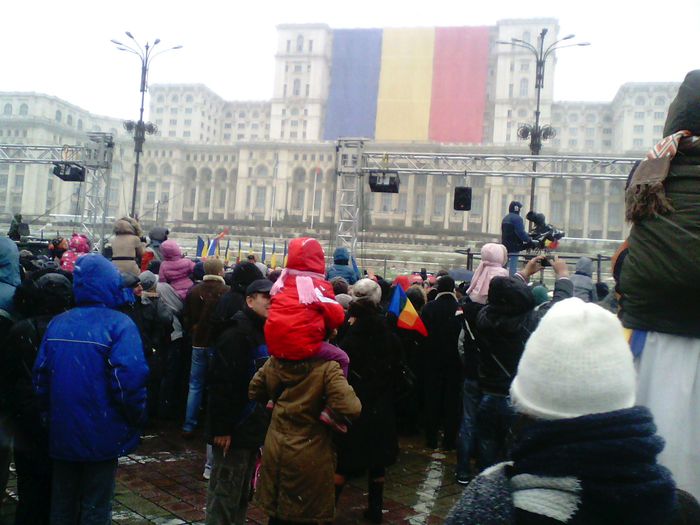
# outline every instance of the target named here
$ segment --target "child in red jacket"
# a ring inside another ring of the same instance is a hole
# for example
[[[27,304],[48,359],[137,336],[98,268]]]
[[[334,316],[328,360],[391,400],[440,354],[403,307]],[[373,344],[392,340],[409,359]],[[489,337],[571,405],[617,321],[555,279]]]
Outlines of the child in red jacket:
[[[329,334],[341,326],[345,319],[345,312],[340,304],[336,302],[332,286],[325,279],[325,259],[323,249],[318,241],[312,238],[297,238],[290,241],[287,266],[271,290],[272,300],[264,331],[269,354],[280,359],[297,361],[315,357],[320,359],[337,361],[343,370],[347,373],[348,357],[341,349],[324,342]],[[326,408],[321,415],[321,420],[339,430],[343,430],[343,423],[336,423],[331,412]]]

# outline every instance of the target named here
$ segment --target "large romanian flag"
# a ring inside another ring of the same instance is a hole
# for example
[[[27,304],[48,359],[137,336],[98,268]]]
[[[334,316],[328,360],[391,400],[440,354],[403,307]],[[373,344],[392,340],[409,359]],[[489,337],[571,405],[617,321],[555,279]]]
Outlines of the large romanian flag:
[[[481,143],[483,139],[484,112],[486,107],[490,27],[443,27],[445,28],[361,29],[334,30],[331,66],[331,81],[327,105],[324,139],[333,141],[339,137],[366,137],[381,141],[428,141],[446,143]]]
[[[406,295],[402,287],[397,285],[395,289],[389,306],[388,311],[396,316],[398,320],[397,325],[400,328],[417,331],[424,336],[427,336],[427,330],[420,317],[411,302]]]

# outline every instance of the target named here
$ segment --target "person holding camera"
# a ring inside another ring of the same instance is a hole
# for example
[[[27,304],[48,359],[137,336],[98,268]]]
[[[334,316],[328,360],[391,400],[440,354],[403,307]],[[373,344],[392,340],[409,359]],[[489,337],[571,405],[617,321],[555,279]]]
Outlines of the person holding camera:
[[[508,266],[510,277],[514,276],[517,270],[518,260],[519,253],[530,246],[532,243],[532,239],[525,229],[523,220],[520,214],[523,204],[517,201],[512,201],[509,206],[509,213],[503,218],[501,226],[502,235],[501,244],[507,247],[508,255]]]
[[[550,263],[556,277],[553,299],[535,310],[536,303],[532,290],[526,285],[529,278],[542,270],[546,256],[538,256],[528,261],[524,268],[511,277],[495,277],[490,281],[487,304],[477,314],[474,334],[477,348],[478,376],[479,388],[483,394],[476,416],[479,468],[483,469],[504,460],[507,456],[506,443],[514,417],[509,398],[509,389],[528,339],[552,305],[564,299],[572,297],[574,288],[565,261],[555,257]]]

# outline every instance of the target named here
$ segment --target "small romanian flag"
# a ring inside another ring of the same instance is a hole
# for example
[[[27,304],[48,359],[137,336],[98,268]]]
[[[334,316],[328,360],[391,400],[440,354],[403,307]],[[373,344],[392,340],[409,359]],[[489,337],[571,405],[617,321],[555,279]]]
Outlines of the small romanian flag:
[[[396,286],[389,306],[388,311],[397,317],[397,327],[409,330],[414,330],[424,336],[428,335],[427,330],[411,302],[406,295],[401,286]]]

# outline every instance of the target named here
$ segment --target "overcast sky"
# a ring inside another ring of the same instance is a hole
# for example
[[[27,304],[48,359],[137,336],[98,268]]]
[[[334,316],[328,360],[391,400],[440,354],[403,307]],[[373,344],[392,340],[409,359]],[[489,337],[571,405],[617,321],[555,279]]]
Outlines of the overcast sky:
[[[1,60],[0,91],[32,91],[54,95],[93,112],[110,116],[133,119],[138,117],[140,68],[137,57],[117,51],[109,39],[125,39],[124,31],[130,30],[140,42],[160,37],[163,46],[182,44],[184,48],[156,58],[150,73],[150,83],[203,83],[228,100],[271,99],[277,23],[323,22],[335,28],[494,25],[497,20],[507,18],[554,17],[560,21],[560,36],[575,32],[579,40],[592,42],[590,47],[564,49],[558,56],[554,95],[556,100],[611,100],[622,83],[630,81],[681,81],[688,70],[700,68],[700,55],[693,46],[700,31],[700,0],[680,0],[662,3],[646,0],[483,0],[397,0],[217,0],[120,0],[108,2],[97,0],[2,0],[0,40]]]

